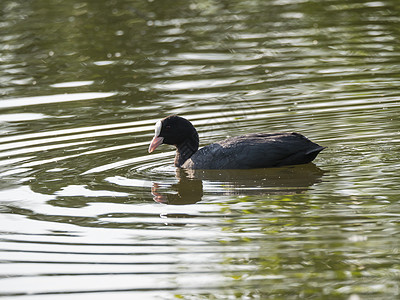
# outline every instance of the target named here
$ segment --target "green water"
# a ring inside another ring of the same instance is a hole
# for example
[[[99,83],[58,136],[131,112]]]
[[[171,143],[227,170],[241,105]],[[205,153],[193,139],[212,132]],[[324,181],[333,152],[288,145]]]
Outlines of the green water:
[[[400,3],[395,0],[373,1],[309,0],[209,1],[75,1],[22,1],[2,0],[0,7],[0,297],[7,299],[214,299],[395,299],[399,298],[400,172]],[[174,153],[172,147],[162,146],[151,154],[146,153],[156,121],[173,113],[189,118],[198,129],[202,146],[231,136],[256,132],[296,131],[327,147],[312,164],[271,169],[185,172],[173,168]]]

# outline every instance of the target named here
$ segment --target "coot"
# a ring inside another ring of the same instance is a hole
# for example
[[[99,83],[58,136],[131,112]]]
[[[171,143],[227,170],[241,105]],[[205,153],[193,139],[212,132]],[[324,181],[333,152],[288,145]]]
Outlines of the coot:
[[[198,150],[199,144],[199,137],[197,132],[191,122],[177,115],[171,115],[157,122],[155,126],[155,135],[151,142],[148,151],[150,153],[154,151],[159,145],[163,144],[174,145],[177,150],[175,158],[175,167],[191,169],[246,169],[275,167],[287,165],[305,164],[310,162],[325,148],[311,141],[302,135],[297,133],[257,133],[234,137],[208,145]]]

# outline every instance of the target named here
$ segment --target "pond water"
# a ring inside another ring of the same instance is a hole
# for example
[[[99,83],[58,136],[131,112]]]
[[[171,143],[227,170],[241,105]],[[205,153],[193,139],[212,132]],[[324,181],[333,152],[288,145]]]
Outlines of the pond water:
[[[400,293],[400,153],[400,2],[396,0],[366,1],[326,0],[141,1],[115,0],[27,1],[1,0],[0,9],[0,297],[7,299],[225,299],[396,299]],[[173,168],[174,149],[164,145],[149,155],[147,149],[157,120],[174,113],[189,118],[198,129],[202,146],[229,136],[255,132],[300,132],[326,148],[312,164],[259,170],[185,172]]]

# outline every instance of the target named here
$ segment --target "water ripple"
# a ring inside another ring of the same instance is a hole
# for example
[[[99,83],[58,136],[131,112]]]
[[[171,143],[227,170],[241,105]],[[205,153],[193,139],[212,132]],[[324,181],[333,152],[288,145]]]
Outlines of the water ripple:
[[[399,162],[399,97],[398,4],[391,0],[359,2],[328,0],[323,3],[301,0],[206,2],[172,4],[130,1],[78,2],[57,1],[44,5],[5,0],[1,2],[0,65],[0,259],[0,296],[6,299],[55,299],[116,297],[120,299],[177,298],[259,299],[300,297],[333,298],[396,298],[398,294],[398,249],[394,241],[399,234],[398,176]],[[180,114],[193,122],[199,132],[201,146],[232,136],[254,132],[300,132],[328,148],[319,155],[314,164],[262,170],[178,170],[173,165],[173,147],[163,146],[148,155],[147,148],[153,135],[155,122],[172,113]]]
[[[98,93],[92,92],[90,93],[64,94],[43,96],[31,97],[18,98],[12,99],[5,99],[0,101],[0,109],[5,109],[9,108],[29,106],[36,105],[51,104],[67,102],[76,101],[81,101],[97,99],[105,98],[110,97],[115,95],[115,93]]]

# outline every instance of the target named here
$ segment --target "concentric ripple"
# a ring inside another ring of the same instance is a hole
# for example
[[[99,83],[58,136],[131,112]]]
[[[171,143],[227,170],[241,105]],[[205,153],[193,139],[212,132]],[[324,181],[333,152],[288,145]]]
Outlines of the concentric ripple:
[[[269,1],[49,1],[45,2],[2,0],[0,7],[0,297],[7,299],[224,299],[397,299],[399,295],[399,276],[398,251],[400,206],[398,201],[400,144],[399,37],[400,9],[398,1],[285,0]],[[189,119],[199,131],[201,146],[232,136],[254,132],[300,132],[327,148],[312,164],[260,170],[179,170],[173,166],[174,148],[162,145],[152,154],[147,153],[156,121],[170,114],[179,114]]]

